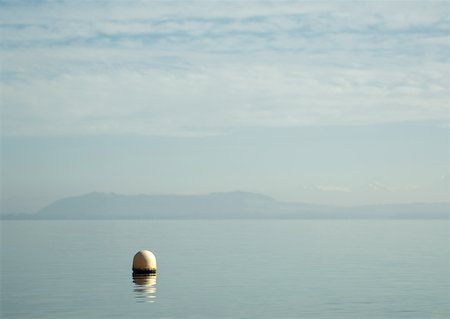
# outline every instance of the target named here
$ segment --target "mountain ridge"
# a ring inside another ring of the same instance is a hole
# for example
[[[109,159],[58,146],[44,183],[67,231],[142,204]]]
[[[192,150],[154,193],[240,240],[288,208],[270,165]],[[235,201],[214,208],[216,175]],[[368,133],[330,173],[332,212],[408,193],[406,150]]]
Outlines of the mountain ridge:
[[[374,219],[378,218],[399,219],[448,219],[450,215],[450,203],[405,203],[366,205],[345,207],[316,204],[279,201],[269,196],[263,194],[240,191],[190,195],[162,194],[151,194],[125,195],[113,193],[93,192],[78,196],[65,197],[57,200],[33,214],[21,215],[4,215],[2,219],[350,219]]]

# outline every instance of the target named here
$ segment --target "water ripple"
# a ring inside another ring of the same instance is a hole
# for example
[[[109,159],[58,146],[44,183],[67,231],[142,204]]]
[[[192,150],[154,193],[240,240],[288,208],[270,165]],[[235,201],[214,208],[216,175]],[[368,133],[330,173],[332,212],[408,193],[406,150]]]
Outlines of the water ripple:
[[[155,302],[156,294],[156,274],[133,274],[132,278],[133,278],[135,297],[138,302],[146,302],[151,303]]]

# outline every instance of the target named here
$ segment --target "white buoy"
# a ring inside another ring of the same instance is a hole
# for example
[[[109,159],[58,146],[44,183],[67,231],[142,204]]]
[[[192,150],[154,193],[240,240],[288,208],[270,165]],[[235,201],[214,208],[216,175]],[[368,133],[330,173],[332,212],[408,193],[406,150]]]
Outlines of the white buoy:
[[[156,273],[157,266],[156,265],[156,259],[155,255],[151,252],[147,250],[141,250],[134,255],[132,269],[134,274],[135,273]]]

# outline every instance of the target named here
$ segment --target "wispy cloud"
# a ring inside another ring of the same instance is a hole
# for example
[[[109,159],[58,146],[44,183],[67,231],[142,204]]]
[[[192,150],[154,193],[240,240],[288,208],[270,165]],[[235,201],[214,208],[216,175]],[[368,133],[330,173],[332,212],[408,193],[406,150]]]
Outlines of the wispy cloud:
[[[448,5],[442,2],[423,3],[403,2],[363,3],[356,5],[347,3],[257,2],[108,2],[1,2],[2,72],[2,109],[3,133],[7,135],[31,135],[113,134],[190,135],[219,134],[231,128],[255,126],[264,127],[319,125],[348,125],[377,123],[389,121],[447,120],[449,114],[448,45]]]
[[[351,189],[348,187],[341,186],[335,185],[317,185],[313,186],[304,186],[303,189],[306,190],[311,191],[328,192],[347,193],[351,192]]]
[[[420,189],[421,188],[417,185],[396,186],[389,185],[380,181],[376,180],[375,180],[368,184],[370,188],[375,191],[397,192],[407,192],[416,191]]]

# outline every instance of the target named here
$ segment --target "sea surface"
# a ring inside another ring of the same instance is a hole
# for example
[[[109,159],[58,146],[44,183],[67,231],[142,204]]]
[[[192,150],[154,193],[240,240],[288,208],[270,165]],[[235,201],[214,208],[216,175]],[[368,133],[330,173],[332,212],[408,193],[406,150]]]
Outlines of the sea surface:
[[[449,220],[312,220],[138,221],[1,221],[1,318],[286,318],[449,318],[450,288],[450,237]],[[152,250],[157,257],[158,271],[156,276],[132,277],[131,266],[133,255],[141,249]]]

